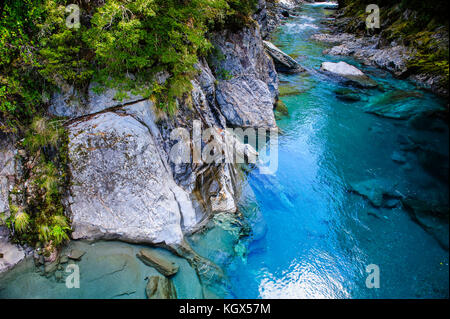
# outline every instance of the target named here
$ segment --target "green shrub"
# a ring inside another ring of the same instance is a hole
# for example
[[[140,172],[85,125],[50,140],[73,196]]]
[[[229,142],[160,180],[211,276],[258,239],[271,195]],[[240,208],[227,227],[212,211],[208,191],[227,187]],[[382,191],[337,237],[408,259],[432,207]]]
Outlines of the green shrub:
[[[67,15],[64,8],[74,1],[54,0],[6,0],[0,15],[0,118],[4,119],[0,124],[18,130],[24,129],[34,115],[46,108],[49,94],[57,87],[72,85],[82,89],[93,79],[106,86],[119,88],[122,92],[140,89],[140,93],[147,97],[153,96],[160,108],[170,114],[176,110],[175,98],[180,98],[191,90],[190,80],[196,73],[194,66],[199,55],[206,55],[212,47],[205,34],[210,30],[225,27],[241,27],[250,21],[249,17],[256,4],[255,0],[104,0],[99,7],[90,1],[79,1],[81,16],[81,28],[67,28],[65,22]],[[161,86],[151,82],[154,73],[166,69],[172,76]]]

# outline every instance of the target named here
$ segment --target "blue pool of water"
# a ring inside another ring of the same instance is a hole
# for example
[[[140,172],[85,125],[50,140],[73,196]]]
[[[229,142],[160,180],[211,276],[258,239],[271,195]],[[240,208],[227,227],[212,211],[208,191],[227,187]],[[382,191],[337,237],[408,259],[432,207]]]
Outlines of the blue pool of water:
[[[297,89],[302,93],[281,97],[289,110],[290,116],[282,118],[277,123],[284,133],[279,139],[279,168],[275,175],[262,175],[256,170],[248,174],[248,186],[244,189],[243,212],[254,211],[249,216],[254,232],[245,242],[247,253],[228,264],[227,270],[231,283],[231,297],[244,298],[435,298],[448,297],[448,251],[442,248],[434,238],[413,221],[400,205],[391,209],[376,209],[365,199],[349,191],[349,183],[373,179],[390,182],[401,193],[419,192],[427,195],[448,197],[448,184],[431,176],[420,167],[412,156],[407,164],[400,165],[391,159],[393,152],[399,149],[399,141],[402,135],[426,136],[426,132],[412,130],[405,121],[387,119],[363,112],[365,104],[387,92],[395,90],[417,90],[412,83],[396,79],[382,71],[363,66],[349,58],[327,56],[322,53],[327,46],[310,40],[310,36],[326,28],[320,22],[328,18],[329,12],[323,7],[306,5],[298,17],[292,18],[282,26],[274,37],[274,43],[293,56],[309,71],[299,75],[280,75],[281,85]],[[384,87],[384,92],[377,90],[361,90],[362,102],[343,102],[336,98],[334,91],[340,86],[317,71],[323,61],[341,61],[341,59],[359,67]],[[366,288],[366,266],[376,264],[380,270],[380,289]],[[406,99],[403,103],[435,105],[445,103],[431,94],[422,92],[421,97]],[[438,139],[448,155],[448,131],[431,138]]]

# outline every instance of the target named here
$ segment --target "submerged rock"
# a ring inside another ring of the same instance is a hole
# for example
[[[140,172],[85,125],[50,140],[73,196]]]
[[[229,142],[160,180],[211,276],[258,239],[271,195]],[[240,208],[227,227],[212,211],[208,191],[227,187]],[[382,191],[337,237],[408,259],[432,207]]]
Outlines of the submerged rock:
[[[78,249],[72,249],[70,253],[67,257],[70,259],[79,261],[83,257],[86,252]]]
[[[323,62],[321,66],[321,70],[332,74],[341,78],[345,82],[359,86],[365,88],[373,88],[377,86],[377,83],[366,75],[359,69],[345,62],[341,61],[337,63],[329,62]]]
[[[355,102],[361,100],[361,98],[358,92],[355,91],[347,88],[342,88],[334,91],[335,94],[338,99],[345,101]]]
[[[278,100],[276,104],[275,110],[279,113],[283,115],[284,116],[289,116],[289,111],[287,107],[283,101],[282,100]]]
[[[386,207],[391,206],[390,200],[393,199],[400,198],[401,196],[395,193],[393,185],[389,181],[374,179],[370,179],[360,182],[355,182],[350,184],[350,188],[352,192],[356,193],[368,199],[373,206],[378,207]]]
[[[303,72],[306,70],[300,66],[300,64],[287,54],[285,53],[269,41],[263,41],[265,49],[274,60],[276,68],[278,72],[291,73],[298,73]]]
[[[143,263],[156,269],[162,274],[167,277],[171,276],[177,273],[179,268],[176,264],[167,260],[160,254],[157,251],[148,249],[141,249],[137,255],[137,256]]]
[[[421,92],[413,91],[406,91],[398,90],[389,92],[376,96],[366,105],[363,108],[366,112],[389,118],[400,119],[408,119],[421,115],[419,114],[440,111],[443,109],[440,106],[434,103],[424,103],[420,98],[424,96]],[[406,99],[414,99],[413,103],[406,103]]]
[[[279,91],[279,95],[280,97],[285,96],[298,95],[302,93],[302,90],[299,89],[298,85],[290,84],[284,84],[280,86]]]
[[[146,295],[148,299],[177,299],[177,296],[175,288],[171,280],[165,277],[159,276],[152,276],[148,278],[148,283],[146,287]]]
[[[442,247],[448,250],[449,248],[449,230],[448,226],[449,210],[448,202],[439,202],[431,200],[426,201],[421,199],[408,197],[402,199],[402,204],[410,214],[412,219],[420,225],[436,239]]]
[[[406,163],[407,160],[405,155],[397,151],[394,151],[391,157],[391,158],[394,162],[402,164]]]

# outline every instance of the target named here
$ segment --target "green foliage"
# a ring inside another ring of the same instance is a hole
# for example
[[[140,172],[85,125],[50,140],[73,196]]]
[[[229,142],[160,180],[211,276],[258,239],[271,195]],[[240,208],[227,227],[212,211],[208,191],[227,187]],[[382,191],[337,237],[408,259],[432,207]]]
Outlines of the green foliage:
[[[6,0],[0,12],[0,115],[1,125],[23,130],[32,117],[47,106],[49,93],[57,87],[72,85],[79,88],[85,87],[93,78],[104,86],[115,87],[123,92],[135,90],[147,97],[153,96],[163,110],[172,113],[176,109],[175,99],[180,98],[191,90],[190,80],[196,72],[194,66],[198,56],[207,54],[211,47],[206,35],[208,31],[226,26],[241,27],[250,21],[249,16],[256,4],[256,0],[109,0],[99,2],[79,1],[81,16],[80,28],[67,28],[65,7],[74,1],[56,0]],[[166,69],[171,75],[166,84],[152,83],[154,74]]]
[[[64,216],[64,209],[61,202],[68,180],[66,172],[67,166],[67,137],[66,132],[57,120],[50,120],[37,116],[33,121],[22,143],[27,153],[28,164],[24,165],[27,169],[25,173],[28,185],[26,189],[27,195],[27,208],[10,205],[12,220],[11,224],[16,231],[15,236],[19,242],[34,245],[38,240],[45,245],[50,244],[56,247],[65,241],[69,239],[70,228],[68,219]]]

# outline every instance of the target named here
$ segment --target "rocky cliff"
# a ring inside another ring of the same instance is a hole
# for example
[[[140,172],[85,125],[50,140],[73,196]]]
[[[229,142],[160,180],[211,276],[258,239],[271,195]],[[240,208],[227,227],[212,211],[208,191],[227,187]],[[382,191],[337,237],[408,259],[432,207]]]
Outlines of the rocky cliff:
[[[192,81],[192,92],[184,98],[177,100],[178,110],[174,116],[168,116],[159,112],[151,100],[131,94],[125,99],[120,101],[115,99],[116,93],[112,88],[96,94],[96,83],[91,83],[85,92],[71,87],[64,87],[52,97],[48,113],[53,116],[63,117],[68,134],[68,167],[70,179],[63,201],[65,211],[71,222],[72,239],[112,239],[135,243],[162,245],[185,257],[194,265],[210,264],[194,253],[184,241],[184,236],[201,228],[215,213],[222,212],[233,214],[237,213],[238,187],[236,182],[239,172],[234,164],[224,163],[177,164],[170,160],[171,149],[179,141],[171,138],[171,133],[178,128],[188,129],[192,137],[194,119],[201,123],[202,129],[212,128],[220,133],[226,127],[275,128],[276,124],[273,112],[274,106],[278,99],[278,78],[272,58],[265,51],[261,34],[268,34],[269,27],[253,22],[238,31],[223,30],[209,35],[215,49],[208,58],[200,58],[197,64],[198,74]],[[2,167],[0,183],[0,211],[8,212],[8,195],[14,173],[10,164],[13,159],[14,145],[12,140],[2,138],[1,155]],[[155,80],[163,84],[171,75],[166,72],[160,72]],[[232,147],[243,152],[241,142],[231,136]],[[266,20],[264,10],[257,13],[261,19]],[[225,144],[231,141],[220,138],[217,142]],[[265,1],[260,1],[259,5],[265,8]]]

